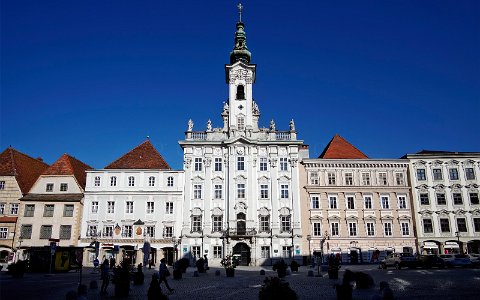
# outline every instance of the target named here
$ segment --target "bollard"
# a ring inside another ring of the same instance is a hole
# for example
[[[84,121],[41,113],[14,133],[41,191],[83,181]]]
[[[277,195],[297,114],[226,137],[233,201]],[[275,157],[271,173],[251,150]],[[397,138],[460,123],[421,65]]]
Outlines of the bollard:
[[[215,276],[220,276],[220,271],[218,270],[215,271]]]
[[[261,269],[263,270],[260,270],[260,275],[264,276],[265,274],[265,270]]]
[[[198,271],[194,271],[193,276],[194,277],[199,277],[199,275]]]

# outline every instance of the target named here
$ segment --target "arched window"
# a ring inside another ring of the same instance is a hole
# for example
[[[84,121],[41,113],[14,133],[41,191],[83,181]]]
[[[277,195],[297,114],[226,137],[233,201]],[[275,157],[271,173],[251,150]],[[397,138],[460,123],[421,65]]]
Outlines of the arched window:
[[[133,176],[129,176],[128,179],[128,186],[132,187],[135,186],[135,178]]]
[[[154,176],[150,176],[149,179],[149,186],[155,186],[155,177]]]
[[[241,100],[245,99],[245,94],[244,87],[243,85],[239,85],[238,84],[237,89],[236,99],[240,99]]]
[[[173,182],[174,178],[171,176],[167,178],[167,186],[171,187],[173,186]]]

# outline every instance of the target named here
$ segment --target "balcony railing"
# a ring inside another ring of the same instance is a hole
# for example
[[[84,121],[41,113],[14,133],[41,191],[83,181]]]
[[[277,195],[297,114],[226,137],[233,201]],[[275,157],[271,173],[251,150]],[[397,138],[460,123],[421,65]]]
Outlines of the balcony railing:
[[[278,131],[274,134],[276,134],[276,140],[280,140],[287,141],[291,140],[291,136],[289,131]]]
[[[206,140],[207,138],[207,133],[205,132],[191,132],[191,139],[196,140]]]
[[[239,237],[243,236],[247,237],[251,237],[256,235],[258,231],[254,228],[230,228],[228,231],[228,235],[232,237]]]

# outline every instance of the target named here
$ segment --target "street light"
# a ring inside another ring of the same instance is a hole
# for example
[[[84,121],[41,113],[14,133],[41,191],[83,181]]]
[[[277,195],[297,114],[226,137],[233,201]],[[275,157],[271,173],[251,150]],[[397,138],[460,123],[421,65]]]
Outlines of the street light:
[[[311,264],[311,235],[307,235],[308,246],[309,252],[309,261]]]

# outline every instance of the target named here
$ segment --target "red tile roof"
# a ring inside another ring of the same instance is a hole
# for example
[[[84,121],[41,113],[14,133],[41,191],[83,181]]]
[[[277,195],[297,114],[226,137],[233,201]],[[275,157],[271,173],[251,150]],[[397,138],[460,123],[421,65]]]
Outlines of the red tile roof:
[[[171,169],[167,163],[159,153],[150,142],[151,141],[147,140],[141,144],[130,151],[121,157],[109,164],[105,169]]]
[[[344,139],[344,138],[337,134],[333,138],[326,147],[322,153],[318,158],[329,159],[367,159],[368,157],[363,153],[351,144]]]
[[[40,175],[48,168],[48,165],[42,161],[31,157],[18,151],[11,147],[9,147],[0,154],[0,175],[5,176],[15,176],[21,191],[23,195],[27,194]]]
[[[74,176],[82,188],[85,188],[86,180],[86,175],[85,171],[93,168],[77,159],[67,154],[63,154],[61,157],[46,170],[41,175],[74,175]]]

